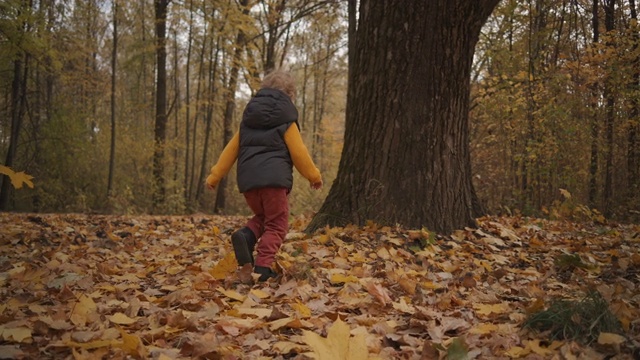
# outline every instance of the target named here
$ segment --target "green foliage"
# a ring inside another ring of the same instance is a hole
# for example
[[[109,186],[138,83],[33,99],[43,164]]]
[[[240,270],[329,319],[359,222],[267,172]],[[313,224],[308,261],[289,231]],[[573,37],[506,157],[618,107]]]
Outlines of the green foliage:
[[[590,291],[583,299],[576,301],[554,299],[548,309],[531,314],[523,324],[523,328],[547,333],[550,339],[559,340],[574,340],[587,345],[597,341],[600,332],[623,334],[620,322],[611,311],[607,302],[598,291]]]
[[[562,254],[554,259],[554,263],[558,271],[567,271],[567,270],[571,271],[576,268],[588,269],[593,267],[588,264],[584,263],[578,254]]]

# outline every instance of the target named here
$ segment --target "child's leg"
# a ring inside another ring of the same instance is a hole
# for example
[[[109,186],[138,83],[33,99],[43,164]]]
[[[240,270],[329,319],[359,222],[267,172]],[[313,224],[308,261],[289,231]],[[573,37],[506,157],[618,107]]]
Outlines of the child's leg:
[[[248,221],[244,227],[232,234],[231,238],[233,247],[238,265],[242,266],[248,263],[254,264],[253,252],[256,244],[263,232],[264,226],[264,211],[263,211],[258,189],[248,191],[244,195],[247,203],[254,213],[254,216]]]
[[[287,189],[283,188],[260,188],[264,221],[264,231],[258,244],[257,249],[258,254],[254,265],[270,268],[273,263],[276,255],[288,231],[288,227],[289,207],[287,195]]]
[[[264,231],[265,211],[263,207],[261,195],[261,189],[253,189],[243,194],[248,205],[254,214],[254,216],[247,222],[245,226],[249,228],[254,233],[256,240],[260,238]]]

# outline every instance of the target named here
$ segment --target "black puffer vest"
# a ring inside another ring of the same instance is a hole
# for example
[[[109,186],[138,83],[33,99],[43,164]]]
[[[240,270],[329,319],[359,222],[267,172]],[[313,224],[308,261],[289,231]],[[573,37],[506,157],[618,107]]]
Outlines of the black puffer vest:
[[[298,113],[290,98],[282,91],[269,88],[262,88],[248,103],[244,111],[239,133],[240,148],[238,157],[237,174],[237,180],[239,191],[243,193],[252,189],[264,187],[279,187],[291,189],[293,184],[292,160],[284,139],[284,135],[290,125],[298,120]]]

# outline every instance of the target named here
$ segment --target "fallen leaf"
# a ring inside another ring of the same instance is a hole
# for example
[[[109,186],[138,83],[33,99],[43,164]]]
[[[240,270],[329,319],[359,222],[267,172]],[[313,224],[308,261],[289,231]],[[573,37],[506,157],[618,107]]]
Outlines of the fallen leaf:
[[[364,360],[368,359],[368,350],[366,344],[366,339],[363,334],[359,334],[352,338],[350,334],[350,327],[338,317],[328,330],[328,337],[324,338],[313,332],[309,331],[303,331],[304,340],[312,349],[317,360]]]
[[[125,331],[121,329],[119,329],[123,342],[119,346],[129,354],[137,357],[138,358],[146,358],[148,352],[145,346],[142,341],[139,337],[135,335],[129,334]]]
[[[247,297],[243,295],[234,290],[227,290],[219,286],[216,290],[220,292],[229,298],[239,301],[243,302],[246,298]]]
[[[134,319],[133,319],[122,313],[118,312],[108,317],[109,321],[110,321],[115,324],[122,325],[129,325],[134,323],[138,320]]]
[[[230,252],[222,259],[216,264],[214,268],[209,271],[212,276],[216,279],[221,280],[225,279],[228,275],[232,274],[237,269],[238,265],[233,252]]]
[[[26,327],[4,328],[4,326],[0,326],[0,336],[6,341],[12,341],[21,343],[26,341],[26,340],[31,338],[32,334],[32,330]]]
[[[95,302],[89,297],[83,294],[82,294],[77,297],[78,300],[73,308],[70,318],[71,322],[77,325],[84,325],[88,322],[90,322],[97,317],[94,315],[96,314],[97,306]]]
[[[598,341],[597,339],[598,344],[605,345],[619,345],[625,342],[626,338],[625,337],[618,334],[612,333],[601,332],[598,337]]]
[[[303,304],[297,300],[296,299],[296,303],[292,304],[291,307],[299,314],[301,318],[307,318],[311,317],[311,310],[304,304]]]
[[[496,304],[474,304],[473,306],[477,313],[481,315],[487,316],[493,314],[501,314],[507,312],[511,310],[509,305],[505,303],[500,303]]]
[[[499,329],[500,328],[496,325],[491,323],[484,323],[477,325],[470,329],[469,332],[473,334],[478,334],[480,335],[489,334],[493,333]]]
[[[331,276],[330,281],[331,283],[336,284],[346,283],[353,282],[358,282],[358,278],[352,275],[346,275],[338,273],[335,273]]]
[[[389,295],[386,289],[381,285],[372,281],[366,282],[366,288],[369,293],[384,306],[392,302],[392,300]]]

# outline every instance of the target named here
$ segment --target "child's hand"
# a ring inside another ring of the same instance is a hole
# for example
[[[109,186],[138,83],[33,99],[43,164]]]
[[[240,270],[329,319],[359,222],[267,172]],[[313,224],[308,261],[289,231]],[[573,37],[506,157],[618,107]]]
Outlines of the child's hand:
[[[318,190],[318,189],[322,188],[323,184],[322,180],[318,181],[320,182],[311,183],[310,186],[314,189]]]
[[[206,187],[210,190],[212,191],[216,188],[215,187],[214,185],[209,185],[211,184],[206,183]]]

